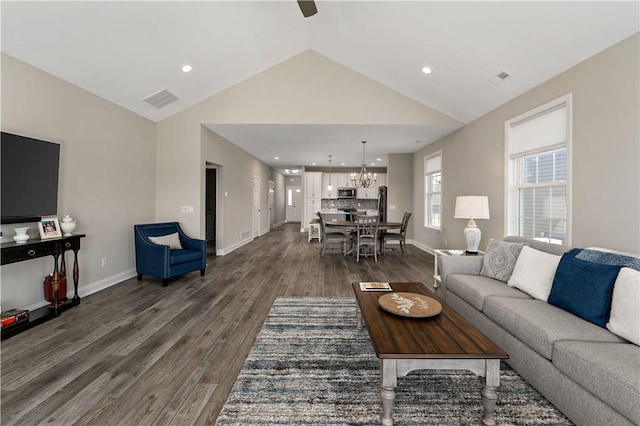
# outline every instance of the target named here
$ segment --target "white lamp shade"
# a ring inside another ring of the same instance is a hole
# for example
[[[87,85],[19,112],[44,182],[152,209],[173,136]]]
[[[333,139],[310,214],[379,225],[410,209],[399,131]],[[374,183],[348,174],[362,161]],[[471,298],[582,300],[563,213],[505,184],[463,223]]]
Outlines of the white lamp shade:
[[[454,218],[475,219],[490,219],[488,200],[488,196],[457,196],[454,215]]]

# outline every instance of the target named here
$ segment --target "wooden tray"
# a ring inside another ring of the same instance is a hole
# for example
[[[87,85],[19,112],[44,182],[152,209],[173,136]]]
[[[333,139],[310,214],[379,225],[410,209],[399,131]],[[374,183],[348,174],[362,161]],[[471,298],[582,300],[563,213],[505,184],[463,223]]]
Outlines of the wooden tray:
[[[382,295],[378,300],[380,307],[386,311],[400,316],[416,318],[423,318],[437,315],[442,311],[442,307],[441,303],[434,299],[424,295],[415,293],[398,292]]]

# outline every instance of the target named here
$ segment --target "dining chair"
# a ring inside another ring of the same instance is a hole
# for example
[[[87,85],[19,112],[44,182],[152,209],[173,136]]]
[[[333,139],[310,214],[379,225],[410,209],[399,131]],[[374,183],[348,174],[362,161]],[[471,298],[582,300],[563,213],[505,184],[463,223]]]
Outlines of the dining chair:
[[[360,255],[367,256],[373,255],[375,262],[377,262],[378,227],[378,216],[366,216],[358,215],[356,222],[357,226],[356,243],[355,247],[357,260],[359,262]]]
[[[412,213],[406,211],[404,214],[399,233],[397,232],[386,232],[382,234],[382,253],[384,256],[386,249],[386,243],[389,241],[399,241],[402,254],[406,254],[405,253],[406,232],[408,225]]]
[[[326,227],[324,214],[318,213],[321,231],[321,245],[322,243],[321,255],[324,255],[325,251],[331,244],[335,244],[339,243],[341,245],[342,251],[345,257],[347,254],[347,243],[348,237],[342,232],[327,232]]]

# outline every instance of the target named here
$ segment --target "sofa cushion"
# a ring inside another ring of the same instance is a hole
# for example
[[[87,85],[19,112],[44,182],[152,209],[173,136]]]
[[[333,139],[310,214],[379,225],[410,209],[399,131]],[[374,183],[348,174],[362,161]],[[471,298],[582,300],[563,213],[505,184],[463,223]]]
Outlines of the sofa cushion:
[[[181,249],[177,250],[170,250],[170,264],[175,265],[185,263],[192,261],[202,261],[203,256],[201,251],[198,250]]]
[[[509,286],[518,288],[538,300],[547,301],[553,282],[556,270],[560,260],[561,256],[554,255],[537,250],[527,246],[523,246],[517,260],[512,274],[508,282]]]
[[[613,288],[620,266],[595,263],[577,258],[582,249],[574,249],[563,255],[558,266],[548,300],[549,303],[574,314],[604,328],[609,319]]]
[[[512,243],[491,239],[486,250],[480,275],[496,279],[505,282],[509,280],[516,262],[518,256],[522,248],[526,244],[520,243]]]
[[[624,338],[637,345],[640,345],[640,272],[630,268],[623,267],[620,271],[616,279],[613,292],[610,318],[607,324],[607,329],[619,336]]]
[[[629,343],[611,343],[568,341],[556,342],[553,353],[553,364],[562,372],[591,393],[621,413],[635,424],[640,424],[640,364],[640,347]]]
[[[547,359],[552,359],[554,342],[568,340],[604,342],[626,342],[607,330],[585,321],[574,315],[561,309],[538,300],[491,296],[486,298],[483,311],[485,315],[536,352]]]
[[[483,311],[486,296],[501,296],[530,299],[527,294],[515,288],[510,287],[500,281],[480,275],[452,274],[447,277],[447,290],[455,294],[478,310]]]
[[[151,242],[155,244],[169,246],[170,249],[183,249],[179,238],[179,234],[176,232],[169,234],[155,237],[151,236],[148,237]]]

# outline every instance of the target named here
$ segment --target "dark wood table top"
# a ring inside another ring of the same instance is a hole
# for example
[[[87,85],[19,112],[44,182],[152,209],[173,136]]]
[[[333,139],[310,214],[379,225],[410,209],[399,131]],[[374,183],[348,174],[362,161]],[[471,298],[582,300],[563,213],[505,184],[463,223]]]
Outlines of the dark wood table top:
[[[378,291],[360,291],[360,283],[352,283],[355,295],[378,358],[405,359],[505,359],[509,356],[488,338],[434,294],[429,291],[422,283],[390,283],[393,291],[424,294],[442,303],[442,312],[436,316],[427,318],[409,318],[396,315],[383,310],[378,303],[378,298],[390,292]]]
[[[326,221],[324,225],[328,226],[344,228],[357,228],[357,222],[353,221],[337,220],[335,221]],[[401,228],[402,223],[394,222],[378,222],[378,229],[392,229]]]

